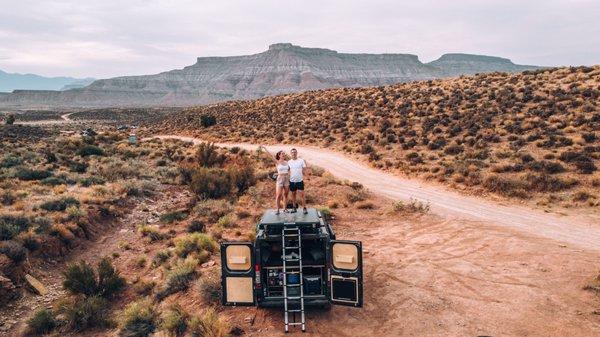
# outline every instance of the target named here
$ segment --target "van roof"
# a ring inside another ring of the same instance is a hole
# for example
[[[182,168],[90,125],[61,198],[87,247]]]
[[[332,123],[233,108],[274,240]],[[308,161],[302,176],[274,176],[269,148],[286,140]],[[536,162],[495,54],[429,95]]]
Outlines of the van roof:
[[[281,211],[279,214],[276,214],[276,210],[272,209],[268,209],[263,215],[261,219],[260,224],[267,225],[282,225],[290,223],[294,223],[300,225],[306,225],[318,223],[320,222],[319,218],[319,214],[315,208],[307,208],[308,213],[304,215],[301,209],[294,213],[285,213]]]

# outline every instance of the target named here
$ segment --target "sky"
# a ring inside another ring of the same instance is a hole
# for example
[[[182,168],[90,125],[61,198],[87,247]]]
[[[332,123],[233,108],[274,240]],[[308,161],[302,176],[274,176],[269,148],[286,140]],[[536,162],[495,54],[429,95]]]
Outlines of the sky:
[[[353,53],[414,53],[424,62],[432,61],[445,53],[459,52],[507,57],[516,63],[548,66],[600,64],[600,0],[454,0],[440,1],[426,0],[398,1],[376,0],[364,1],[342,0],[263,1],[241,0],[236,1],[168,0],[105,0],[101,1],[69,0],[36,1],[26,0],[0,0],[0,70],[43,75],[105,78],[126,75],[152,74],[194,64],[198,56],[221,56],[254,54],[264,51],[273,43],[287,42],[306,47],[318,47]]]

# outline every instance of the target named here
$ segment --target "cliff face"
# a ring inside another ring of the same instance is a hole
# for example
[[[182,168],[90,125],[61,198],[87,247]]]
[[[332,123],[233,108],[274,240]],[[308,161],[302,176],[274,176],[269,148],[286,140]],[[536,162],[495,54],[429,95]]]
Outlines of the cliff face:
[[[95,81],[85,88],[54,92],[20,91],[0,98],[0,105],[90,106],[100,106],[165,105],[180,106],[211,103],[236,99],[251,99],[293,92],[338,87],[377,86],[417,80],[422,80],[488,71],[520,71],[509,60],[487,57],[486,61],[473,60],[469,57],[482,58],[478,56],[464,55],[459,58],[448,55],[428,64],[421,63],[416,55],[404,54],[347,54],[320,48],[305,48],[286,43],[271,45],[267,51],[253,55],[226,57],[200,57],[195,64],[184,68],[153,75],[119,77]],[[515,67],[496,66],[507,63]]]

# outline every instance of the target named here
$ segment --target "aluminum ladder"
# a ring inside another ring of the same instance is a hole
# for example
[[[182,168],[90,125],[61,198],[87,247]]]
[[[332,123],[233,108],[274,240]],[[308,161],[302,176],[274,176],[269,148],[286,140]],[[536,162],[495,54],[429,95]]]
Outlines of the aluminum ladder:
[[[282,230],[282,249],[283,271],[283,288],[285,316],[284,315],[285,329],[285,333],[289,332],[289,326],[301,326],[302,333],[306,331],[303,283],[302,248],[301,245],[301,231],[299,227],[293,223],[285,224]],[[298,282],[289,284],[288,275],[298,275]],[[293,322],[290,321],[290,312],[292,314]],[[291,289],[294,295],[289,295]],[[298,314],[300,317],[300,321],[297,320]]]

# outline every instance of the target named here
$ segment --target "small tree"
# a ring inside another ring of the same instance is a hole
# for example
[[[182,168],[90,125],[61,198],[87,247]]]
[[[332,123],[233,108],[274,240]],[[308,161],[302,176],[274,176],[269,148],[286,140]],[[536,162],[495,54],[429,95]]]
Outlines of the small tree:
[[[8,114],[7,116],[6,114],[5,121],[6,125],[13,125],[16,119],[14,115],[12,114]]]
[[[69,266],[64,274],[65,279],[63,283],[64,288],[74,294],[81,294],[87,297],[98,296],[108,298],[122,290],[125,285],[125,279],[120,276],[118,271],[113,267],[109,259],[105,257],[98,263],[97,272],[97,277],[91,265],[83,261],[78,264],[74,264]]]

